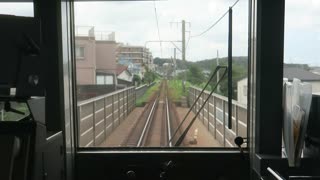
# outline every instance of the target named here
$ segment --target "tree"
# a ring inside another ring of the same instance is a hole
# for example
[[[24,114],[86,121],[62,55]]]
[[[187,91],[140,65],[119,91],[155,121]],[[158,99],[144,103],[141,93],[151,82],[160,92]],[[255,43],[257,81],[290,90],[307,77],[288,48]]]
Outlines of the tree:
[[[138,86],[141,84],[141,79],[139,75],[134,74],[133,79],[133,83]]]
[[[156,78],[156,74],[148,69],[147,67],[146,69],[146,73],[144,75],[144,82],[149,83],[147,84],[151,84]]]
[[[242,79],[246,77],[247,77],[247,69],[243,66],[237,64],[233,64],[232,73],[232,85],[233,99],[237,99],[237,94],[236,89],[237,91],[237,82]],[[226,96],[228,95],[228,80],[227,78],[228,74],[226,74],[224,78],[220,83],[220,92],[219,92],[216,90],[215,92],[221,95]],[[215,86],[217,82],[217,78],[216,77],[209,83],[210,85],[209,91],[210,90],[215,87]],[[221,79],[224,69],[220,69],[222,70],[219,70],[220,76]],[[213,69],[211,74],[210,77],[214,71],[216,67],[216,65],[213,65]]]
[[[199,85],[200,84],[205,81],[205,79],[201,69],[196,65],[194,64],[190,66],[189,69],[187,76],[187,80],[193,84]]]

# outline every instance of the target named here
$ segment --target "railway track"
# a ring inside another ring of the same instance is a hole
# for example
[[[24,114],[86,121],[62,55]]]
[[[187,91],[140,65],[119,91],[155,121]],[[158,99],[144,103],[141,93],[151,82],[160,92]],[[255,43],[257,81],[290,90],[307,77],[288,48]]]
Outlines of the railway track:
[[[166,80],[162,80],[159,90],[155,94],[150,102],[146,106],[139,119],[131,130],[126,139],[122,144],[122,146],[131,147],[173,147],[175,138],[170,143],[169,141],[175,129],[174,128],[178,127],[178,119],[177,113],[175,110],[175,106],[170,102],[170,98],[168,96],[168,89]]]

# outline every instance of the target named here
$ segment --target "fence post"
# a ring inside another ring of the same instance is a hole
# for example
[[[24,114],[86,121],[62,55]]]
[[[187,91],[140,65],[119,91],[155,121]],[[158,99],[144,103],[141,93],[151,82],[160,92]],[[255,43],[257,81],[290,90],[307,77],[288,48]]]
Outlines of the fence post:
[[[121,118],[119,117],[121,117],[121,113],[120,108],[121,110],[120,106],[121,108],[120,101],[120,94],[122,93],[118,93],[117,95],[118,99],[118,124],[119,126],[121,122]]]
[[[209,99],[207,103],[207,116],[208,130],[210,133],[210,101],[211,97],[208,97]]]
[[[92,102],[93,106],[93,145],[96,146],[95,139],[96,139],[96,135],[95,131],[96,121],[95,123],[96,120],[95,115],[96,117],[95,112],[96,114],[95,107],[95,102]]]
[[[112,99],[111,97],[112,103],[112,131],[113,131],[115,127],[114,123],[115,125],[115,119],[114,106],[114,95],[111,95]]]
[[[205,101],[204,102],[205,97],[205,93],[203,93],[202,96],[202,101],[200,106],[200,108],[202,104],[203,105]],[[204,125],[204,109],[206,108],[203,108],[202,111],[202,122]]]
[[[223,99],[222,102],[223,110],[222,108],[223,112],[223,142],[224,148],[226,146],[225,137],[225,128],[226,122],[225,124],[226,119],[225,112],[225,102]]]
[[[78,106],[78,119],[77,117],[78,123],[77,124],[78,128],[77,135],[78,133],[77,139],[78,137],[77,141],[74,142],[78,142],[78,144],[79,148],[81,145],[81,128],[80,130],[81,124],[81,108],[82,110],[81,106]]]
[[[196,112],[197,106],[196,98],[197,98],[196,92],[197,92],[195,88],[193,88],[193,90],[194,94],[193,92],[194,98],[194,102],[196,103],[193,109],[193,112]]]
[[[126,92],[126,108],[127,116],[129,114],[129,110],[128,105],[129,107],[129,100],[128,102],[129,95],[128,97],[129,91],[131,89],[127,89]]]
[[[107,124],[106,120],[107,122],[106,115],[106,97],[104,97],[103,101],[104,99],[104,134],[105,137],[104,140],[105,138],[104,142],[107,138],[107,131],[106,130]]]
[[[235,122],[236,126],[235,131],[237,137],[239,135],[238,120],[239,120],[238,113],[238,107],[239,109],[238,105],[235,105]]]
[[[216,112],[216,108],[217,110],[216,105],[216,97],[215,96],[213,97],[214,103],[214,136],[216,140],[217,123],[216,120],[217,119]]]

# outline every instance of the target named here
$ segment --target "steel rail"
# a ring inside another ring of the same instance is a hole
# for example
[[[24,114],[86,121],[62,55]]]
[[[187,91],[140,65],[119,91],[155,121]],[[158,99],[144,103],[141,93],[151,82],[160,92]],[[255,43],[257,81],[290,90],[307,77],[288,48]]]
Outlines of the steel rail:
[[[145,137],[147,129],[151,121],[153,113],[154,113],[155,107],[158,101],[159,97],[157,97],[154,102],[152,106],[151,110],[148,116],[147,120],[145,124],[142,132],[140,136],[139,140],[137,144],[137,147],[141,147],[143,141]]]

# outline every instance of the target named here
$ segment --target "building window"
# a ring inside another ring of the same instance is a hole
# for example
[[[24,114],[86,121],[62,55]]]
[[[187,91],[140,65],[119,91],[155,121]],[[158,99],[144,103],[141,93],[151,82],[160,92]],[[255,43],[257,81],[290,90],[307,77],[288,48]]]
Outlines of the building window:
[[[110,76],[105,76],[105,84],[109,85],[114,84],[113,81],[113,76],[109,75]]]
[[[85,48],[83,47],[76,47],[76,58],[79,59],[84,59],[85,55]]]
[[[96,84],[99,85],[110,85],[114,84],[114,79],[112,75],[97,75],[96,78]]]
[[[105,80],[104,76],[97,76],[96,79],[96,84],[99,85],[104,85],[105,84]]]

